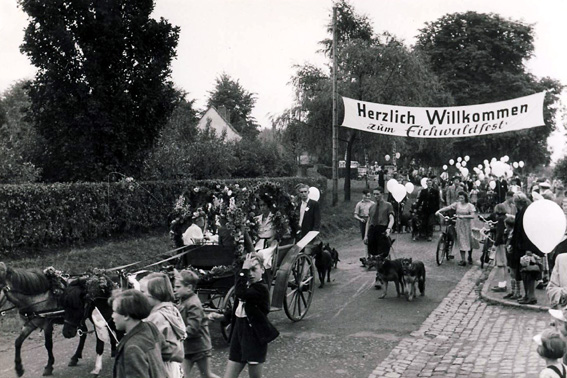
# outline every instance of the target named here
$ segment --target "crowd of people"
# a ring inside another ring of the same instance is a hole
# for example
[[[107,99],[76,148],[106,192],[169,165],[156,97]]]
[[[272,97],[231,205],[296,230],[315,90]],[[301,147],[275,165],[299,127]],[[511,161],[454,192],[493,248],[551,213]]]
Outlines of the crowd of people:
[[[372,192],[376,201],[372,201],[369,190],[364,190],[360,201],[355,206],[354,217],[360,225],[361,235],[368,247],[368,256],[387,256],[391,242],[389,238],[391,232],[403,232],[407,226],[418,226],[421,235],[431,242],[434,225],[443,221],[443,214],[456,217],[454,241],[460,252],[460,266],[472,265],[473,233],[472,221],[480,213],[484,213],[490,232],[490,242],[485,242],[485,247],[492,246],[496,276],[504,278],[491,290],[503,293],[503,299],[516,300],[521,304],[532,305],[538,303],[535,295],[536,283],[538,289],[545,289],[551,307],[549,311],[553,318],[554,328],[545,330],[533,338],[537,346],[537,353],[546,361],[546,367],[540,374],[541,378],[567,377],[566,361],[567,345],[567,240],[565,236],[551,253],[543,254],[526,233],[524,218],[528,207],[535,201],[542,199],[553,201],[567,214],[567,201],[563,184],[559,182],[536,178],[524,187],[519,179],[490,178],[484,185],[456,176],[449,183],[435,177],[427,178],[411,207],[411,215],[417,219],[411,224],[406,224],[400,215],[408,197],[399,203],[390,196],[386,201],[384,194],[387,190],[384,179]],[[404,177],[393,177],[403,183]]]

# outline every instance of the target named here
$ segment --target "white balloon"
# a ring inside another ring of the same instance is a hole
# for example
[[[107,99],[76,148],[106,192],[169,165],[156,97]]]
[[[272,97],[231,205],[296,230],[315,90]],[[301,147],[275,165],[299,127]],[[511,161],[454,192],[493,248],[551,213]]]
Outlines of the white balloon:
[[[476,180],[475,183],[475,184],[477,187],[480,186],[481,183],[480,180]]]
[[[505,163],[501,162],[495,162],[492,167],[492,172],[495,176],[500,177],[502,177],[504,174],[505,176],[506,167]]]
[[[386,186],[389,192],[393,192],[394,186],[398,184],[398,181],[395,179],[391,179],[387,182]]]
[[[385,160],[388,161],[390,160],[390,156],[389,155],[385,155]]]
[[[461,164],[464,168],[467,164],[467,162],[466,161],[462,161]]]
[[[460,170],[464,178],[468,177],[469,173],[469,170],[467,168],[463,168]]]
[[[484,165],[488,165],[489,163],[489,161],[485,159],[484,162],[483,160]]]
[[[504,158],[506,159],[503,161],[507,163],[509,160],[509,156],[507,155],[505,155]]]
[[[468,155],[464,157],[464,160],[468,162],[470,159],[470,158]]]
[[[491,171],[491,169],[487,167],[488,168],[485,168],[484,172],[486,176],[490,175]]]
[[[521,160],[518,164],[520,168],[523,168],[524,166],[524,162],[522,161]]]
[[[496,163],[497,159],[493,157],[490,162],[490,165],[492,165],[495,161]]]
[[[320,198],[320,192],[318,188],[314,187],[310,187],[309,189],[308,198],[314,200],[314,201],[318,201]]]
[[[447,170],[448,168],[448,166],[447,165],[443,165],[442,169],[443,167],[443,170]]]
[[[500,158],[501,163],[502,162],[506,162],[506,157],[504,156]]]
[[[489,186],[491,189],[495,189],[496,185],[496,182],[492,180],[492,181],[489,182]]]
[[[415,187],[414,187],[413,183],[409,182],[405,184],[405,188],[408,194],[410,194],[414,191]]]
[[[399,159],[401,155],[400,155],[399,151],[398,153],[397,151],[395,155],[397,159]]]
[[[483,169],[483,165],[481,164],[480,163],[477,167],[479,168],[477,169]]]
[[[452,165],[456,162],[452,159],[450,159],[449,162],[450,165]]]
[[[457,159],[457,162],[461,162],[462,160],[461,156],[460,158],[459,156]]]
[[[528,206],[525,212],[523,220],[524,229],[528,237],[532,242],[537,247],[544,253],[550,253],[563,238],[567,225],[567,221],[564,213],[561,207],[553,201],[544,199],[535,202]]]
[[[458,161],[455,165],[456,167],[460,169],[461,167],[461,163],[459,162]]]
[[[391,192],[393,197],[398,203],[402,201],[405,197],[407,193],[406,191],[406,187],[402,184],[396,183],[393,188]]]
[[[484,180],[485,176],[483,173],[480,173],[478,176],[478,177],[480,180]]]
[[[421,179],[420,183],[423,188],[425,188],[427,185],[426,186],[427,178],[425,177]]]
[[[513,167],[517,169],[519,166],[518,162],[513,162]]]
[[[511,170],[507,170],[506,172],[506,176],[509,178],[513,177],[513,171]]]

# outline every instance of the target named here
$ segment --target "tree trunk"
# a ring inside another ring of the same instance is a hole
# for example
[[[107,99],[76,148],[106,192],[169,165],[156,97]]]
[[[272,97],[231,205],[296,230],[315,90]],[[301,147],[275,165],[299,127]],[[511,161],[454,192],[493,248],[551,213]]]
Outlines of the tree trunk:
[[[351,198],[350,191],[351,187],[350,174],[350,169],[351,171],[350,165],[352,153],[352,148],[356,139],[357,135],[357,130],[353,130],[349,132],[349,136],[347,142],[345,164],[345,170],[344,193],[344,201],[349,202]]]

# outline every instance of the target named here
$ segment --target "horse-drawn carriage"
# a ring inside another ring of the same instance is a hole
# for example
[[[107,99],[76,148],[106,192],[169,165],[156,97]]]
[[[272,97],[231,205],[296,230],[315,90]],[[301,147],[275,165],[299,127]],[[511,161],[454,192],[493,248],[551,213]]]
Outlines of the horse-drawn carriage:
[[[271,311],[284,310],[288,318],[294,322],[303,319],[309,310],[313,295],[315,271],[313,260],[311,256],[303,253],[306,245],[318,235],[318,231],[312,231],[296,244],[291,243],[284,245],[275,244],[271,271],[264,277],[269,277],[267,282],[270,292]],[[199,272],[201,277],[196,290],[206,310],[226,313],[231,313],[234,300],[235,270],[221,268],[233,266],[234,253],[232,248],[215,245],[194,245],[186,247],[186,252],[178,261],[176,265],[178,269],[189,267]],[[221,331],[224,337],[228,338],[230,324],[221,321]],[[220,274],[211,273],[216,269]]]
[[[229,230],[235,245],[228,247],[217,244],[199,244],[179,247],[165,254],[160,261],[146,265],[142,269],[161,270],[167,265],[182,269],[191,268],[201,277],[196,289],[206,310],[230,314],[234,300],[234,284],[239,265],[246,253],[241,242],[240,229],[254,235],[252,210],[260,192],[265,199],[273,199],[273,220],[277,235],[276,240],[289,240],[281,243],[273,242],[274,249],[267,283],[270,290],[271,311],[283,309],[290,320],[299,322],[308,312],[313,296],[315,269],[312,257],[304,252],[305,246],[316,237],[319,232],[311,232],[295,244],[289,236],[293,234],[290,224],[296,221],[292,198],[274,183],[263,183],[248,191],[244,188],[220,186],[208,191],[203,188],[191,188],[185,192],[185,199],[176,203],[177,214],[189,214],[201,204],[213,224],[222,218],[224,227]],[[103,322],[102,328],[110,328],[111,319],[107,313],[102,320],[101,312],[114,286],[108,275],[117,275],[120,287],[127,288],[134,269],[139,270],[142,262],[138,261],[124,266],[103,270],[94,269],[90,275],[70,278],[61,288],[65,293],[58,293],[53,290],[53,282],[62,282],[63,275],[53,275],[52,280],[39,270],[11,269],[0,262],[0,309],[9,301],[25,316],[26,322],[16,344],[15,368],[19,376],[25,374],[19,352],[23,342],[31,332],[39,327],[44,329],[48,361],[43,374],[51,376],[54,362],[52,337],[53,324],[64,323],[63,333],[65,337],[81,336],[79,346],[69,365],[74,365],[80,357],[86,334],[86,319]],[[100,328],[97,328],[97,358],[94,373],[100,371],[102,362],[102,347],[98,341]],[[227,339],[231,322],[220,322],[222,335]],[[106,339],[115,345],[117,340],[111,331],[112,338]]]

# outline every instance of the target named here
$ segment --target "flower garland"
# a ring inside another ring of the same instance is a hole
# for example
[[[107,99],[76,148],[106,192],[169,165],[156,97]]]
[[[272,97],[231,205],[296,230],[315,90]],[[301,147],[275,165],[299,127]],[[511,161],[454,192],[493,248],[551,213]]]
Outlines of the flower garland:
[[[62,271],[58,270],[51,266],[44,269],[43,272],[47,278],[50,282],[51,289],[52,293],[56,296],[63,294],[67,285],[66,281],[63,277]]]
[[[296,206],[292,196],[285,192],[279,183],[266,181],[257,184],[250,188],[240,186],[239,184],[227,185],[223,183],[213,183],[206,186],[198,186],[187,189],[177,200],[173,209],[172,232],[177,225],[176,233],[180,233],[179,224],[199,214],[206,215],[210,227],[214,232],[221,225],[227,229],[235,245],[235,264],[243,261],[245,255],[244,240],[244,232],[248,233],[253,240],[257,239],[258,227],[254,218],[257,214],[257,201],[263,197],[268,199],[272,205],[272,219],[278,240],[292,234],[292,225],[297,223],[296,214]]]

